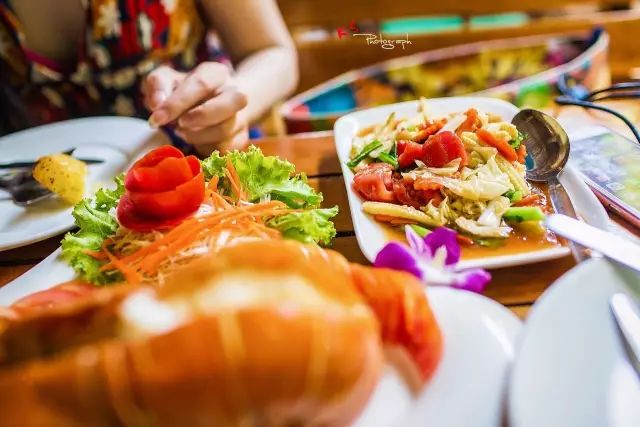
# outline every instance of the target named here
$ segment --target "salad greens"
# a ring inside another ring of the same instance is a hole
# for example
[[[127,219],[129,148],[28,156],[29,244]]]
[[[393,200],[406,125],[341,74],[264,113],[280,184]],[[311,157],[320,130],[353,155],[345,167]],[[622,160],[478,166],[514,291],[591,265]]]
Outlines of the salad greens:
[[[335,236],[336,232],[334,225],[329,219],[338,214],[338,207],[336,206],[328,209],[313,209],[305,211],[291,213],[273,218],[268,221],[267,225],[282,232],[284,237],[307,243],[315,242],[324,245],[328,245]]]
[[[338,206],[328,209],[319,209],[323,198],[321,193],[315,191],[308,183],[305,174],[294,175],[295,169],[294,165],[275,156],[264,156],[260,149],[252,145],[247,151],[233,151],[225,155],[215,152],[201,163],[207,181],[214,177],[220,178],[219,191],[223,194],[231,195],[229,181],[224,178],[227,162],[231,162],[236,170],[242,187],[251,203],[266,200],[279,200],[291,208],[303,210],[272,218],[265,225],[281,231],[284,237],[310,243],[329,244],[337,232],[330,219],[338,214]],[[73,215],[78,231],[67,233],[62,241],[62,256],[79,275],[83,279],[98,285],[103,285],[122,280],[121,274],[115,271],[103,272],[99,270],[104,262],[93,257],[88,253],[101,250],[106,239],[116,234],[120,227],[116,217],[116,207],[125,190],[124,185],[124,173],[115,178],[115,189],[100,188],[92,198],[84,199],[73,208]]]
[[[527,137],[527,135],[523,133],[518,130],[515,138],[513,138],[510,142],[509,140],[509,145],[516,150],[518,150],[523,142]]]
[[[371,153],[377,149],[381,148],[383,144],[378,140],[374,140],[368,144],[363,147],[361,151],[352,158],[347,164],[349,168],[353,169]]]
[[[107,238],[115,234],[119,226],[115,216],[115,208],[124,191],[124,174],[120,174],[114,178],[116,189],[99,189],[93,199],[84,199],[75,206],[72,213],[75,223],[79,227],[79,231],[66,234],[61,243],[62,251],[62,258],[84,279],[90,282],[101,285],[120,280],[122,276],[112,273],[108,274],[100,271],[101,262],[88,254],[87,251],[99,251]]]
[[[227,160],[232,163],[248,196],[248,201],[255,202],[268,198],[281,201],[293,208],[316,208],[322,203],[322,195],[309,186],[304,174],[293,175],[295,171],[294,165],[275,156],[264,156],[259,148],[252,146],[246,151],[234,151],[222,156],[216,151],[210,157],[202,161],[202,166],[207,180],[214,176],[224,177],[224,170]]]

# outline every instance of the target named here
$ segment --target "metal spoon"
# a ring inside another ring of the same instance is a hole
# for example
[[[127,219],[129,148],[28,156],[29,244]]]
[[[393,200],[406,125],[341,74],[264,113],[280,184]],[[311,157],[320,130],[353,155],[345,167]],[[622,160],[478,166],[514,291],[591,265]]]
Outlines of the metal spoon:
[[[569,158],[570,148],[569,137],[557,121],[552,117],[540,111],[531,109],[523,109],[514,116],[511,123],[527,136],[524,141],[528,154],[526,162],[526,178],[531,181],[547,183],[549,194],[554,211],[571,217],[578,218],[575,209],[565,189],[558,180]],[[584,260],[587,256],[583,247],[569,240],[569,246],[577,262]]]

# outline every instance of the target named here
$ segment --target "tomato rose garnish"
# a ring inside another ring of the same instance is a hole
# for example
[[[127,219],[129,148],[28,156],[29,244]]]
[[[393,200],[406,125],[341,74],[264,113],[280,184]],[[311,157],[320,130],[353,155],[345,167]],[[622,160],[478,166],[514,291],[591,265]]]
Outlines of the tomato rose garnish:
[[[132,166],[125,176],[125,192],[118,205],[117,213],[120,224],[127,228],[138,231],[145,232],[157,229],[171,228],[196,211],[200,206],[204,198],[205,186],[204,177],[199,160],[193,156],[186,156],[173,146],[162,146],[150,152]]]

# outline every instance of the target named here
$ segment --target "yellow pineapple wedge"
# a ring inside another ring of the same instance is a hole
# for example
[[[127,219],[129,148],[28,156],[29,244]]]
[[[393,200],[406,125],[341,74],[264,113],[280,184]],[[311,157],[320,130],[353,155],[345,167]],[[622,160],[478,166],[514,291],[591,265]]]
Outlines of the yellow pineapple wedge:
[[[43,186],[59,196],[64,201],[71,204],[76,204],[84,197],[85,179],[87,172],[87,166],[84,162],[65,154],[54,154],[39,158],[33,169],[33,176]]]

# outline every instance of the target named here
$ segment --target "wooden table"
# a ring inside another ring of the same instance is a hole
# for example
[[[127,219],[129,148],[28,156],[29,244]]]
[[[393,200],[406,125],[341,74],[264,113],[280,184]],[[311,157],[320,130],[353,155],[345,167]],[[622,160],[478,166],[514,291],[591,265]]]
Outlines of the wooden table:
[[[294,163],[299,171],[307,173],[311,185],[324,194],[324,206],[340,206],[340,212],[335,221],[337,236],[332,247],[344,255],[353,262],[368,263],[357,244],[350,215],[345,186],[335,148],[331,132],[321,132],[280,137],[266,138],[255,142],[266,155],[278,155]],[[529,308],[550,284],[576,264],[569,256],[560,259],[524,266],[505,268],[492,271],[493,279],[484,294],[505,305],[523,319]],[[44,241],[24,247],[0,253],[0,287],[27,271],[58,247],[61,235]],[[605,116],[586,115],[581,109],[566,108],[553,112],[559,116],[574,114],[584,115],[585,120],[609,119]],[[640,103],[623,105],[635,109]],[[610,124],[624,131],[617,123]]]

